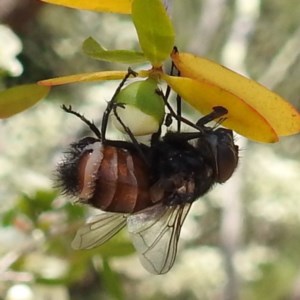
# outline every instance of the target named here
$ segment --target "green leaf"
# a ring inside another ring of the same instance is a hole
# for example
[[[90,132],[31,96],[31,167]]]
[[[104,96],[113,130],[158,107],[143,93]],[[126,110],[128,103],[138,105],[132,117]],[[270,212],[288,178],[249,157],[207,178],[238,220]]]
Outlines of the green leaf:
[[[132,7],[132,17],[139,39],[140,44],[145,56],[149,59],[153,66],[158,68],[162,65],[163,61],[167,59],[171,53],[174,45],[174,31],[173,26],[161,1],[162,0],[134,0]]]
[[[128,64],[139,63],[143,63],[147,61],[147,60],[142,52],[133,51],[129,50],[108,50],[104,48],[91,37],[87,38],[82,45],[82,49],[85,54],[92,58],[105,61],[114,62],[124,63]]]
[[[31,221],[36,221],[36,220],[41,213],[44,212],[51,210],[53,202],[56,197],[56,193],[52,191],[47,191],[39,190],[41,191],[37,191],[34,195],[28,195],[24,194],[19,198],[17,203],[16,206],[18,212],[22,213],[28,217],[29,217]]]
[[[47,95],[50,89],[49,87],[44,86],[40,86],[36,84],[25,84],[27,85],[22,85],[11,88],[0,92],[0,118],[7,118],[25,110],[29,108],[35,104]]]
[[[41,1],[49,3],[72,8],[79,9],[90,10],[100,12],[110,12],[115,13],[130,14],[131,10],[131,2],[134,0],[41,0]]]

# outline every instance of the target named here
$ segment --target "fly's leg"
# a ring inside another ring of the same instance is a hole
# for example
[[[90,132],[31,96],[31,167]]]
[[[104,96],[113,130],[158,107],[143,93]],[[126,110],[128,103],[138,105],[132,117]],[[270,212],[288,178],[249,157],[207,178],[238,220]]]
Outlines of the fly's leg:
[[[71,106],[68,107],[64,105],[62,105],[61,108],[66,112],[74,115],[84,122],[97,137],[101,140],[101,134],[99,130],[94,123],[85,118],[84,116],[77,112],[73,110]]]
[[[197,126],[200,127],[204,127],[205,125],[206,124],[210,122],[220,118],[224,116],[228,113],[228,110],[225,108],[221,106],[215,106],[214,108],[213,106],[213,111],[210,113],[200,118],[196,123]]]
[[[128,79],[131,76],[136,77],[137,75],[136,71],[135,73],[131,68],[128,68],[128,72],[119,85],[114,94],[112,98],[108,103],[106,110],[104,111],[102,119],[101,132],[103,142],[107,141],[106,140],[106,131],[107,129],[109,116],[111,112],[114,108],[116,104],[115,101],[117,95],[118,95],[125,83]]]
[[[167,100],[166,96],[163,94],[161,90],[157,90],[156,93],[157,93],[163,98],[165,105],[168,109],[170,113],[170,115],[180,123],[182,122],[192,127],[193,128],[199,130],[197,131],[202,131],[202,129],[192,122],[185,118],[180,115],[177,114],[171,106]]]
[[[117,107],[121,107],[123,108],[125,107],[121,104],[119,104],[115,103],[112,109],[115,116],[117,120],[121,125],[123,128],[123,129],[128,135],[136,150],[147,165],[148,166],[150,167],[150,164],[144,152],[140,146],[140,145],[132,132],[129,127],[125,125],[125,124],[120,117],[117,112]]]

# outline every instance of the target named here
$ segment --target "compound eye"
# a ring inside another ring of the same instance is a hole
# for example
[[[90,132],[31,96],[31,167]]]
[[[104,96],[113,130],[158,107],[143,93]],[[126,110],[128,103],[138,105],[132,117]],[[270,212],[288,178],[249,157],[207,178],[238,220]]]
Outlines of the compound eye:
[[[238,146],[234,145],[233,135],[231,130],[223,129],[224,128],[216,130],[216,133],[218,140],[216,147],[216,154],[217,176],[217,182],[222,183],[226,181],[231,177],[237,166],[238,162]]]

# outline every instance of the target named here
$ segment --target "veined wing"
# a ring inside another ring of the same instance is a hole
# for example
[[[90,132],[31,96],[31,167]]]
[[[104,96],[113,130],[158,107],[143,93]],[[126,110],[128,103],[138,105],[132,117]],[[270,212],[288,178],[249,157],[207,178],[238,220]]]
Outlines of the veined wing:
[[[126,224],[127,215],[118,213],[108,213],[106,212],[101,214],[93,216],[87,220],[86,224],[79,228],[72,243],[72,247],[75,249],[88,249],[93,248],[99,246],[107,241],[111,238],[123,228]]]
[[[162,274],[168,272],[173,265],[176,257],[178,240],[180,235],[181,228],[191,206],[191,202],[186,204],[174,206],[168,206],[161,204],[148,208],[138,213],[128,216],[127,222],[128,230],[131,236],[134,246],[138,252],[141,263],[149,272],[156,274]]]

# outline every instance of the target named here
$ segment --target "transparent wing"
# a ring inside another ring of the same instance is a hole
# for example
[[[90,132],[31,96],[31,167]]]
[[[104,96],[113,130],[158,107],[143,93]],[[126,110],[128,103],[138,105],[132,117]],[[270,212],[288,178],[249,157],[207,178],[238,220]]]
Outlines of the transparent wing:
[[[160,204],[144,210],[143,211],[129,216],[127,222],[128,230],[131,236],[134,246],[139,254],[139,257],[142,264],[149,272],[156,274],[162,274],[168,272],[173,265],[176,257],[178,240],[180,235],[180,230],[192,204],[188,203],[189,204],[174,206],[168,206]]]
[[[111,238],[123,228],[126,224],[127,215],[122,214],[118,213],[105,213],[93,216],[87,220],[86,224],[79,228],[72,243],[72,247],[75,249],[88,249],[93,248],[99,246],[107,241]]]

